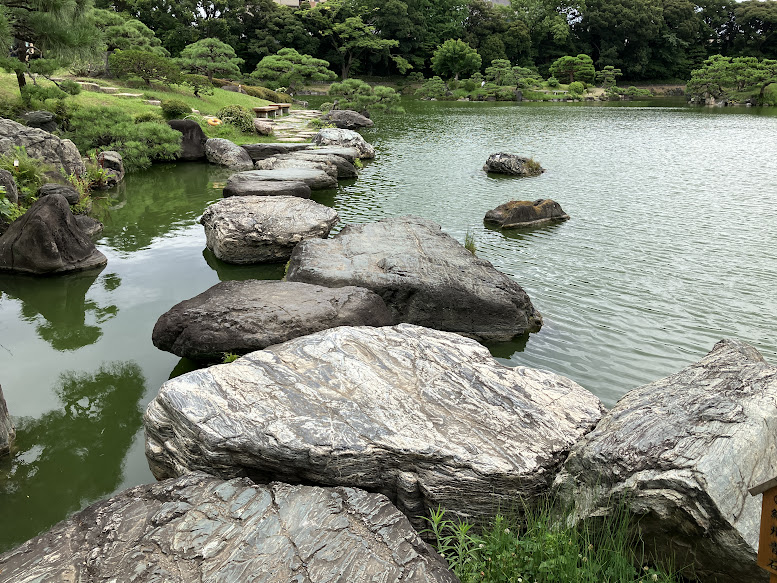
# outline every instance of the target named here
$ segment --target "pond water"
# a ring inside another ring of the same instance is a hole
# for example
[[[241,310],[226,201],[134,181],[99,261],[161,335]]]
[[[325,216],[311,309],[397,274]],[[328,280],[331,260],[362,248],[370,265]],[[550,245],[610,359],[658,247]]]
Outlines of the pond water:
[[[525,288],[546,321],[539,334],[489,347],[502,363],[548,369],[574,379],[610,405],[631,388],[661,378],[700,358],[721,338],[733,336],[754,344],[770,362],[777,363],[777,109],[696,109],[633,104],[626,106],[409,102],[406,115],[378,117],[376,128],[362,132],[377,147],[378,159],[366,165],[359,179],[313,197],[336,208],[346,224],[411,213],[432,219],[462,243],[468,230],[475,237],[478,255],[514,277]],[[143,453],[142,411],[164,381],[193,365],[154,348],[150,339],[155,320],[174,304],[197,294],[223,279],[282,278],[284,266],[238,267],[223,264],[209,254],[198,218],[208,204],[220,198],[219,186],[230,173],[204,164],[160,165],[131,177],[107,198],[106,229],[97,246],[109,259],[104,270],[51,279],[0,276],[0,382],[18,430],[16,454],[0,461],[0,551],[10,549],[90,503],[129,486],[152,481]],[[541,229],[501,232],[484,227],[483,214],[505,201],[553,198],[573,217],[569,222]],[[488,155],[499,150],[534,156],[548,171],[535,179],[493,178],[480,170]]]

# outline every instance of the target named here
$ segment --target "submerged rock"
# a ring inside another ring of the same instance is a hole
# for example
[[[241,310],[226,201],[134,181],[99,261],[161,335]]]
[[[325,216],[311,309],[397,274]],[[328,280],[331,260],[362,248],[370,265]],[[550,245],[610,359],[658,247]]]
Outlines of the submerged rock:
[[[337,184],[337,180],[325,172],[321,170],[309,168],[284,168],[286,169],[268,170],[251,170],[238,173],[230,176],[229,183],[244,182],[276,181],[289,182],[302,182],[308,185],[312,190],[323,189],[336,188]]]
[[[379,296],[363,288],[345,287],[335,289],[293,282],[249,280],[222,282],[189,300],[179,303],[159,318],[154,328],[152,339],[155,346],[180,356],[198,360],[219,360],[227,352],[243,354],[319,331],[339,326],[383,326],[391,323],[390,313]]]
[[[374,121],[357,112],[352,110],[332,110],[324,115],[322,119],[334,123],[336,127],[341,129],[356,130],[365,127],[374,127]]]
[[[375,223],[347,226],[334,237],[326,240],[305,240],[296,247],[289,262],[287,279],[332,287],[354,285],[371,289],[381,296],[392,311],[395,323],[404,322],[456,332],[487,341],[505,341],[541,327],[542,319],[522,287],[506,275],[495,269],[492,264],[473,255],[431,221],[415,217],[397,217],[383,220]]]
[[[204,226],[208,247],[217,258],[230,263],[241,264],[287,261],[294,248],[301,240],[314,237],[325,238],[340,218],[335,210],[310,200],[291,196],[235,197],[223,199],[208,207],[199,221]]]
[[[0,556],[0,582],[41,581],[131,581],[135,583],[188,583],[205,581],[223,583],[254,581],[312,583],[362,581],[391,581],[411,583],[454,583],[459,580],[448,570],[444,560],[414,532],[407,520],[382,496],[350,488],[321,488],[275,483],[260,487],[245,479],[223,481],[199,472],[174,480],[132,488],[86,508],[14,550]]]
[[[332,128],[324,128],[315,135],[312,140],[313,144],[320,146],[335,146],[340,147],[353,148],[357,150],[359,154],[359,158],[366,159],[371,159],[375,157],[375,152],[373,146],[367,142],[360,134],[352,130]]]
[[[65,198],[58,194],[52,194],[41,198],[32,205],[24,216],[14,222],[0,238],[0,271],[6,271],[39,275],[56,274],[89,269],[107,264],[107,258],[96,249],[94,244],[78,225]]]
[[[566,214],[558,203],[550,199],[539,199],[534,201],[513,201],[503,204],[487,213],[484,218],[485,222],[494,224],[502,228],[532,227],[558,221],[568,220],[570,216]]]
[[[765,470],[772,478],[777,464],[777,367],[766,363],[756,349],[739,341],[720,341],[706,357],[671,376],[628,392],[591,432],[574,447],[555,485],[563,500],[576,503],[577,517],[582,520],[603,515],[621,506],[629,511],[649,550],[680,568],[690,568],[701,582],[728,583],[765,580],[765,574],[756,565],[761,499],[749,495],[748,488],[757,485],[758,475]]]
[[[85,167],[77,147],[69,139],[61,139],[44,130],[25,126],[11,120],[0,118],[0,153],[12,152],[15,147],[24,147],[28,156],[38,159],[53,166],[57,169],[62,168],[66,174],[75,174],[81,176],[85,174]]]
[[[15,430],[10,418],[7,408],[7,405],[2,392],[2,387],[0,387],[0,457],[2,457],[10,452],[11,445],[15,437]]]
[[[205,153],[207,160],[211,163],[228,167],[237,170],[247,170],[253,168],[253,162],[248,154],[244,149],[228,140],[219,138],[210,138],[205,143]]]
[[[483,168],[487,172],[505,174],[524,177],[538,176],[545,171],[537,162],[530,158],[522,157],[517,155],[502,152],[490,155]]]
[[[341,327],[302,337],[249,354],[234,362],[191,372],[166,382],[145,412],[146,452],[152,472],[159,480],[199,469],[225,477],[246,476],[261,482],[276,480],[294,483],[354,486],[387,495],[418,529],[425,524],[421,518],[440,505],[460,517],[484,522],[501,509],[516,507],[520,499],[530,507],[537,497],[546,494],[570,447],[597,423],[603,410],[598,398],[570,380],[549,372],[499,365],[481,344],[458,335],[405,324],[393,327]]]

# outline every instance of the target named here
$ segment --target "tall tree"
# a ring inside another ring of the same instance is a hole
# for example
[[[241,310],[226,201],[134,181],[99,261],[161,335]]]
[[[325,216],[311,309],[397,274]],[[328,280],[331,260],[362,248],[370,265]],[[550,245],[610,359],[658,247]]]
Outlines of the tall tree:
[[[364,23],[360,16],[346,18],[345,22],[337,23],[325,34],[330,40],[339,56],[341,68],[341,76],[343,80],[348,78],[355,61],[366,53],[388,55],[391,48],[398,46],[398,40],[380,39],[375,28]]]
[[[459,39],[455,40],[451,39],[442,44],[434,54],[432,61],[432,67],[437,74],[443,77],[452,77],[457,80],[462,75],[471,75],[480,70],[482,62],[482,58],[473,48],[463,41]]]
[[[283,48],[275,55],[266,56],[259,62],[252,76],[259,79],[272,82],[279,86],[286,87],[290,92],[294,92],[300,86],[313,81],[327,82],[336,79],[336,74],[328,69],[329,63],[324,60],[315,58],[309,55],[302,54],[291,48]]]
[[[186,46],[181,52],[178,60],[182,68],[189,72],[206,75],[212,84],[214,74],[219,74],[234,78],[240,76],[239,66],[244,61],[237,57],[232,47],[215,38],[206,38]]]
[[[741,33],[737,38],[735,48],[738,54],[752,56],[765,57],[773,59],[777,58],[777,0],[746,0],[736,5],[734,9],[736,23]]]
[[[568,78],[568,82],[580,81],[590,83],[594,81],[595,71],[593,61],[590,56],[583,54],[579,54],[576,56],[565,56],[558,59],[552,64],[549,70],[552,75],[560,79]]]

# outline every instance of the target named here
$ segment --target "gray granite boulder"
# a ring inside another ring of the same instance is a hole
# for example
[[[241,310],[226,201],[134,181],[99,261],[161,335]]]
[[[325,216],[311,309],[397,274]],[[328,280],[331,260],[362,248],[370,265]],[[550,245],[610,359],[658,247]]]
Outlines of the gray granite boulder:
[[[349,488],[321,488],[283,484],[257,485],[246,479],[225,481],[196,472],[176,480],[138,486],[91,505],[24,544],[0,556],[0,583],[18,583],[22,581],[72,582],[192,583],[196,582],[231,583],[257,582],[340,583],[359,581],[384,581],[412,583],[454,583],[459,580],[449,572],[443,559],[415,533],[406,519],[383,496]]]
[[[0,184],[5,190],[5,198],[14,204],[18,203],[18,188],[13,175],[8,170],[0,169]]]
[[[375,157],[375,152],[373,146],[367,142],[360,134],[352,130],[333,128],[324,128],[317,133],[312,139],[312,143],[318,146],[333,146],[351,148],[356,149],[359,153],[359,158],[364,159],[371,159]]]
[[[199,221],[204,227],[208,247],[218,259],[229,263],[245,264],[287,261],[295,247],[301,240],[314,237],[326,238],[339,219],[338,213],[333,209],[310,200],[291,196],[253,196],[225,198],[209,206]]]
[[[37,197],[40,198],[52,195],[59,195],[65,198],[70,205],[78,204],[80,196],[80,194],[73,186],[54,183],[47,183],[40,186],[37,192]]]
[[[252,170],[240,172],[229,177],[229,183],[244,182],[275,181],[290,182],[302,182],[308,185],[312,190],[336,188],[337,184],[337,180],[322,170],[307,168],[284,168],[286,169],[268,170]]]
[[[504,228],[532,227],[539,226],[553,222],[564,221],[570,218],[561,208],[560,204],[550,199],[540,199],[533,201],[513,201],[503,204],[492,210],[487,212],[484,218],[485,222]]]
[[[206,159],[206,154],[205,145],[208,139],[204,132],[198,123],[192,120],[170,120],[166,123],[173,129],[182,133],[181,150],[179,155],[179,159],[189,161],[194,161]]]
[[[39,110],[26,113],[23,117],[25,123],[28,127],[37,128],[49,132],[57,131],[58,127],[54,114],[51,112],[43,110]]]
[[[253,121],[254,128],[256,132],[260,135],[268,136],[273,135],[274,131],[273,125],[270,121],[261,119],[256,117]]]
[[[249,280],[221,282],[195,297],[178,304],[159,318],[153,330],[152,341],[159,349],[195,360],[220,360],[224,353],[243,354],[319,331],[339,326],[383,326],[391,323],[391,316],[381,298],[367,289],[352,287],[332,288],[282,281]]]
[[[79,227],[65,198],[57,194],[52,194],[41,198],[33,204],[23,216],[14,222],[0,238],[0,271],[41,275],[57,274],[89,269],[105,265],[107,260],[90,239]]]
[[[280,159],[273,157],[255,162],[255,168],[259,170],[280,170],[294,168],[304,168],[320,170],[326,173],[333,178],[338,179],[338,170],[336,166],[322,158],[319,160],[305,160],[297,158]]]
[[[356,178],[359,174],[354,164],[345,157],[334,154],[324,153],[314,150],[305,150],[289,154],[285,154],[274,157],[277,160],[286,160],[319,162],[323,162],[334,165],[336,167],[338,179],[345,179]]]
[[[122,157],[120,153],[116,151],[106,151],[101,151],[98,157],[98,162],[104,171],[104,176],[105,188],[110,188],[115,186],[122,181],[125,175],[125,170]]]
[[[75,215],[75,219],[78,226],[90,239],[95,240],[101,235],[104,229],[104,225],[99,221],[87,215]]]
[[[0,457],[10,453],[11,445],[15,437],[15,430],[10,418],[7,408],[6,402],[3,395],[2,388],[0,386]]]
[[[210,138],[205,143],[205,153],[207,160],[211,163],[228,167],[237,170],[247,170],[253,168],[253,162],[248,154],[244,149],[228,140],[220,138]]]
[[[342,129],[355,130],[366,127],[374,127],[374,121],[357,112],[352,110],[332,110],[324,115],[321,119],[334,123],[336,127]]]
[[[344,158],[352,164],[360,157],[358,149],[351,147],[325,146],[319,146],[315,147],[310,147],[302,152],[306,154],[311,155],[335,155]]]
[[[293,196],[308,199],[311,195],[311,187],[300,181],[273,181],[252,179],[250,176],[244,176],[242,172],[231,176],[228,180],[223,190],[223,197],[242,196]]]
[[[537,162],[530,158],[523,157],[513,154],[503,153],[490,154],[483,168],[486,172],[504,174],[523,177],[529,177],[541,175],[545,170]]]
[[[522,287],[509,277],[495,269],[491,263],[476,257],[431,221],[415,217],[397,217],[373,223],[347,226],[334,237],[326,240],[309,240],[301,242],[295,249],[289,263],[286,279],[328,286],[355,285],[373,290],[382,297],[392,311],[395,323],[406,322],[459,333],[486,341],[505,341],[540,328],[542,319]]]
[[[267,158],[296,151],[309,149],[311,144],[305,143],[258,143],[256,144],[245,144],[240,146],[249,154],[253,161],[261,160]]]
[[[28,155],[52,166],[56,169],[63,168],[66,174],[84,175],[85,167],[79,151],[72,141],[59,138],[50,133],[40,129],[28,127],[11,120],[0,118],[0,153],[12,152],[15,147],[24,147]]]
[[[151,470],[159,480],[200,469],[224,477],[247,476],[255,480],[350,486],[384,494],[420,529],[426,524],[421,518],[440,505],[456,516],[477,521],[490,519],[500,510],[517,508],[520,499],[530,508],[537,498],[547,493],[571,446],[595,426],[603,410],[598,398],[570,380],[552,373],[520,367],[510,368],[498,364],[483,345],[458,335],[405,324],[393,327],[339,327],[302,337],[249,354],[232,363],[194,371],[166,382],[145,412],[146,452]]]
[[[562,499],[576,503],[576,518],[583,520],[611,512],[624,505],[645,540],[645,548],[671,560],[676,568],[691,568],[700,581],[712,583],[766,581],[766,575],[756,566],[761,500],[748,494],[748,488],[774,477],[777,460],[777,367],[766,363],[756,349],[738,340],[720,341],[706,357],[671,376],[628,392],[591,432],[574,447],[555,486]]]

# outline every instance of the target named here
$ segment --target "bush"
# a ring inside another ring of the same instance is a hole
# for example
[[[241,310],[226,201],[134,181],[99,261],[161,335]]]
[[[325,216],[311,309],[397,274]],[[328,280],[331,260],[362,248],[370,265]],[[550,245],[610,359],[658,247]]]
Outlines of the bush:
[[[29,84],[22,88],[20,92],[22,101],[28,106],[35,102],[44,102],[48,99],[64,99],[68,95],[62,90],[55,85],[50,86],[30,85]]]
[[[0,155],[0,168],[9,171],[14,177],[20,194],[20,198],[27,199],[35,195],[38,189],[45,181],[45,173],[54,170],[52,167],[43,163],[40,160],[29,157],[24,148],[17,146],[13,150]],[[14,164],[17,162],[18,166]]]
[[[19,121],[27,108],[20,98],[12,98],[0,97],[0,117],[17,121]]]
[[[180,82],[191,87],[196,98],[202,95],[211,95],[214,91],[213,85],[206,76],[194,74],[186,74],[181,77]]]
[[[462,81],[461,86],[466,92],[470,92],[474,91],[480,87],[480,82],[474,79],[470,78]]]
[[[242,86],[243,90],[250,96],[276,103],[285,102],[279,93],[260,86]]]
[[[137,114],[134,118],[134,123],[138,124],[139,123],[153,122],[156,123],[164,123],[165,119],[157,113],[152,111]]]
[[[400,96],[393,88],[380,85],[373,87],[363,81],[356,79],[348,79],[340,83],[331,84],[328,95],[341,97],[337,101],[337,109],[351,109],[369,117],[371,111],[383,111],[391,113],[404,111],[399,106]]]
[[[245,107],[238,105],[230,105],[220,109],[217,113],[217,117],[223,122],[232,125],[244,133],[254,133],[255,130],[253,121],[254,117]]]
[[[560,84],[558,79],[556,77],[550,76],[552,77],[548,78],[547,83],[548,87],[555,88],[559,87]]]
[[[418,71],[414,71],[407,76],[408,81],[411,83],[420,83],[424,81],[424,77],[422,72]]]
[[[177,99],[171,99],[169,100],[162,101],[161,107],[164,117],[169,120],[172,119],[180,119],[192,113],[192,108],[186,103]]]
[[[71,130],[70,123],[71,119],[75,112],[79,110],[81,106],[80,105],[69,100],[58,100],[52,110],[56,117],[58,125],[60,130],[65,132]]]
[[[434,77],[425,82],[416,92],[416,96],[417,96],[423,99],[444,99],[448,93],[447,88],[443,80],[438,76],[434,76]]]
[[[76,95],[80,94],[82,90],[81,85],[72,80],[64,80],[59,83],[60,89],[66,93],[70,95]]]
[[[568,88],[568,92],[572,94],[578,95],[578,96],[583,94],[585,90],[585,86],[580,81],[576,81],[569,84]]]
[[[137,50],[118,50],[109,56],[110,69],[118,78],[139,77],[150,87],[152,79],[166,84],[175,83],[180,77],[180,72],[172,60],[154,53]]]

